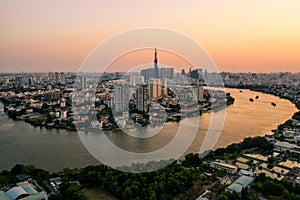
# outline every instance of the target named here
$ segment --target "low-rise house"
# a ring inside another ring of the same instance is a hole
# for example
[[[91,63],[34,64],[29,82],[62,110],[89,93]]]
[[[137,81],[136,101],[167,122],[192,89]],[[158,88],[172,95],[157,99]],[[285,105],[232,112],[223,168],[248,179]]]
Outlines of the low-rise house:
[[[50,186],[55,192],[59,192],[58,191],[59,186],[62,184],[62,179],[59,177],[55,177],[57,178],[53,178],[49,180],[50,184]]]
[[[210,164],[211,167],[221,170],[225,170],[229,173],[237,173],[238,167],[238,166],[230,164],[220,161],[215,160],[217,161],[212,161]]]
[[[289,151],[293,153],[297,153],[300,154],[300,147],[297,146],[297,145],[286,142],[276,141],[274,145],[274,151],[282,152]]]
[[[243,175],[247,176],[254,177],[254,173],[250,171],[242,169],[241,168],[238,174],[242,176]]]
[[[283,136],[287,138],[293,138],[295,135],[295,131],[291,130],[288,130],[283,132]]]

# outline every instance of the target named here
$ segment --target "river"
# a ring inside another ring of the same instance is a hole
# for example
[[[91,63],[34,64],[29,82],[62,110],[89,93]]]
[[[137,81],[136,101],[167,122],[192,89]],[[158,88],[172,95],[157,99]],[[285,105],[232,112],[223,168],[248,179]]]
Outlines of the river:
[[[52,171],[60,170],[67,167],[72,168],[78,168],[99,163],[86,149],[79,138],[78,134],[66,130],[50,129],[34,127],[22,121],[16,121],[9,119],[3,111],[3,107],[1,104],[0,109],[0,170],[9,169],[16,164],[33,164],[37,167]],[[224,147],[234,142],[239,142],[246,137],[260,136],[271,133],[271,130],[276,128],[278,124],[281,124],[291,117],[297,110],[295,106],[287,100],[281,99],[272,95],[264,94],[248,90],[230,89],[226,89],[235,99],[235,103],[222,110],[215,113],[204,113],[199,119],[199,127],[192,143],[185,153],[194,152],[199,152],[204,138],[209,134],[207,130],[214,114],[214,120],[218,120],[221,115],[226,114],[223,128],[221,132],[220,137],[214,138],[216,143],[213,148]],[[149,152],[158,149],[162,147],[175,137],[177,128],[179,123],[174,122],[166,123],[161,133],[149,138],[141,138],[131,137],[120,131],[115,131],[104,133],[111,141],[120,147],[127,150],[135,152]],[[183,123],[197,123],[193,117]],[[255,99],[253,103],[249,101],[250,97]],[[271,105],[271,102],[277,103],[275,107]],[[143,132],[147,135],[147,129]],[[93,139],[93,135],[88,136]],[[259,99],[254,98],[258,95]],[[211,128],[210,131],[215,131]]]

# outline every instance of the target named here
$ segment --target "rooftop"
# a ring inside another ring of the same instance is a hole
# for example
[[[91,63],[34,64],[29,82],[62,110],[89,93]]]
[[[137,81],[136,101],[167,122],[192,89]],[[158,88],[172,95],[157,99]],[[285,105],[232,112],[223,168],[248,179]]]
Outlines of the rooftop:
[[[18,185],[14,187],[5,192],[4,191],[0,191],[0,200],[14,200],[18,199],[23,200],[38,200],[46,198],[46,193],[44,192],[38,192],[31,183],[30,183],[26,181],[25,182],[21,182],[17,184]]]
[[[246,176],[244,175],[240,177],[229,186],[228,185],[227,189],[233,191],[240,193],[244,187],[245,188],[248,187],[254,180],[254,178],[252,177]]]

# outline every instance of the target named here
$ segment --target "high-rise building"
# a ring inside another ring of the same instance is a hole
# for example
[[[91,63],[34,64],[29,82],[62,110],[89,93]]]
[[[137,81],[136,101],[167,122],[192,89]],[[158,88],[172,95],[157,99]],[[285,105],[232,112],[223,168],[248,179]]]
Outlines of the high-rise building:
[[[161,97],[162,95],[162,87],[160,79],[152,79],[151,81],[150,79],[148,86],[149,94],[149,98],[152,99],[157,99]]]
[[[157,54],[156,48],[155,47],[154,58],[154,76],[152,77],[157,78],[159,78],[159,71],[158,67]]]
[[[148,112],[149,108],[148,107],[148,103],[149,97],[147,84],[143,84],[139,86],[138,87],[136,90],[136,103],[137,109],[141,111]]]
[[[160,77],[163,78],[173,79],[174,77],[174,68],[160,68]]]
[[[147,68],[149,69],[145,69],[141,70],[141,76],[145,77],[144,78],[144,81],[148,81],[149,79],[153,78],[154,74],[154,69],[152,68]]]
[[[144,83],[144,76],[131,76],[130,79],[130,85],[135,87],[136,86]]]
[[[168,79],[166,78],[162,78],[161,80],[162,88],[162,92],[163,96],[166,96],[164,97],[168,96]]]
[[[114,111],[117,112],[121,112],[128,111],[129,99],[129,88],[128,83],[124,82],[118,82],[120,83],[116,83],[114,91],[114,97],[115,95],[114,102]]]
[[[64,72],[61,72],[60,75],[60,82],[61,84],[65,84],[65,76]]]
[[[193,89],[195,97],[194,100],[197,101],[202,101],[200,102],[204,101],[204,87],[202,86],[194,86]]]
[[[59,72],[55,72],[55,84],[58,84],[60,80]]]
[[[54,80],[55,82],[54,77],[55,79],[54,74],[53,72],[49,72],[49,74],[48,74],[50,82],[53,83]]]
[[[87,88],[88,87],[87,78],[85,75],[78,75],[76,79],[76,84],[78,88],[83,89]]]

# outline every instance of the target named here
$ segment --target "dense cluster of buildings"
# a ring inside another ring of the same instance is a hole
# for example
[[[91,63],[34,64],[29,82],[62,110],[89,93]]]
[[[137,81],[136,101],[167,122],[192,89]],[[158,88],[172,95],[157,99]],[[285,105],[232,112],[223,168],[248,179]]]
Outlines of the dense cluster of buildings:
[[[210,101],[218,103],[217,107],[223,107],[226,103],[224,92],[212,92],[212,95],[208,95],[208,91],[205,88],[204,77],[215,77],[215,74],[211,75],[205,71],[203,74],[202,69],[189,70],[189,72],[175,72],[174,68],[158,67],[157,52],[155,48],[154,59],[154,67],[137,72],[127,73],[120,72],[99,74],[95,73],[66,73],[62,72],[34,73],[4,74],[0,76],[1,101],[5,104],[5,110],[14,118],[22,119],[30,122],[36,125],[44,125],[48,127],[60,127],[75,130],[73,120],[83,124],[87,122],[92,126],[96,127],[115,128],[118,126],[112,118],[118,118],[119,126],[131,126],[131,119],[143,121],[165,122],[166,118],[160,120],[159,109],[168,113],[167,120],[178,121],[183,115],[194,114],[200,109],[204,109],[208,110],[212,108]],[[96,120],[90,120],[91,110],[95,110],[100,125],[97,125]],[[80,105],[80,110],[77,111],[72,109],[72,105]],[[106,110],[111,109],[112,113]]]

